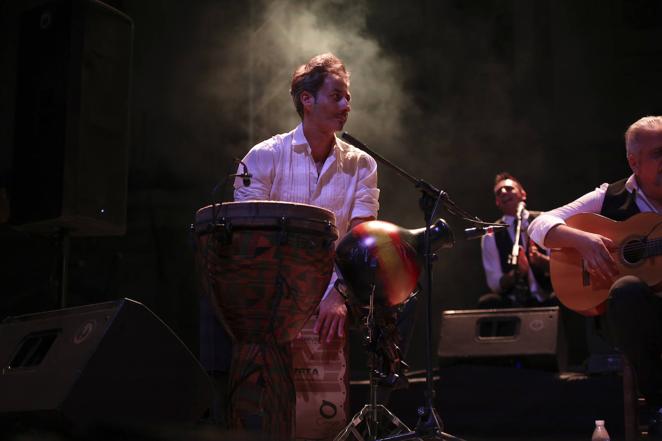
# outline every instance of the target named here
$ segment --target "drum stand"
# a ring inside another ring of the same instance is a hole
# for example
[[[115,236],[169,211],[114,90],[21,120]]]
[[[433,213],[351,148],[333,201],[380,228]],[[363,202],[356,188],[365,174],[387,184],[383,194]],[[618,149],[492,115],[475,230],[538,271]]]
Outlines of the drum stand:
[[[378,358],[375,348],[368,350],[369,356],[368,360],[369,374],[369,391],[370,403],[365,405],[357,414],[353,416],[349,424],[335,437],[333,441],[374,441],[383,436],[392,436],[411,432],[407,426],[384,406],[377,404],[377,381],[375,374]],[[363,325],[366,332],[365,342],[368,347],[373,346],[375,339],[375,332],[374,301],[375,285],[373,282],[368,312]]]

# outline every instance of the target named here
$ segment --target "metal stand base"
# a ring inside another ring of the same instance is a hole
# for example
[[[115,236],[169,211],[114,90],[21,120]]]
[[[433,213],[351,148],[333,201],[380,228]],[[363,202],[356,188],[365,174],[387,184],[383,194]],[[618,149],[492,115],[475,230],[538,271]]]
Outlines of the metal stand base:
[[[384,405],[374,405],[366,404],[352,419],[348,425],[334,438],[334,441],[372,441],[383,438],[411,432],[407,425],[402,422],[399,418],[392,413]]]
[[[371,289],[368,313],[364,320],[363,325],[366,332],[365,342],[369,355],[368,360],[370,392],[370,401],[353,417],[348,425],[335,437],[333,441],[375,441],[382,438],[412,432],[407,426],[384,406],[377,403],[377,380],[374,375],[381,364],[376,349],[372,346],[375,341],[376,324],[375,319],[375,292],[376,286],[373,280]]]
[[[404,432],[399,434],[389,435],[378,440],[379,441],[397,441],[412,440],[416,441],[425,440],[437,440],[460,441],[464,441],[463,439],[444,432],[442,430],[442,425],[441,420],[434,407],[422,407],[418,408],[419,420],[416,427],[413,431]]]

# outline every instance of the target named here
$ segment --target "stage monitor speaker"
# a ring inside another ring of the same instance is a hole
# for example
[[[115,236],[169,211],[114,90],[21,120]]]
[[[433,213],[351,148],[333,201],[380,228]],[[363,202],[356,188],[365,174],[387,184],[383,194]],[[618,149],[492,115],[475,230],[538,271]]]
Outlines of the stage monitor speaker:
[[[128,299],[116,301],[6,318],[0,325],[0,419],[54,426],[58,429],[85,430],[96,427],[134,427],[149,428],[163,424],[170,425],[197,421],[211,404],[212,386],[207,375],[193,355],[167,325],[141,303]]]
[[[50,0],[23,11],[18,11],[18,48],[14,137],[10,189],[10,223],[25,230],[44,233],[65,229],[73,236],[99,236],[124,234],[126,226],[129,126],[129,104],[133,27],[131,19],[120,12],[96,0]]]
[[[563,371],[566,367],[567,351],[559,307],[545,307],[543,308],[526,308],[475,310],[451,310],[442,312],[440,338],[438,348],[438,355],[441,366],[459,362],[473,362],[482,363],[512,361],[521,362],[528,367]]]

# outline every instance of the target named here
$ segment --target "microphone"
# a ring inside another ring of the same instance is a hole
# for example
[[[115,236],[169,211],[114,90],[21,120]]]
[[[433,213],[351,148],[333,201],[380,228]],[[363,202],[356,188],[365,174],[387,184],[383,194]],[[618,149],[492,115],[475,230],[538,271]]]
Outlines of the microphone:
[[[241,178],[244,186],[246,187],[250,186],[251,182],[252,174],[248,173],[248,169],[246,165],[243,161],[237,161],[241,164],[243,171],[242,173],[238,173],[232,174],[229,176],[237,178]]]
[[[243,168],[243,173],[238,177],[242,177],[243,185],[246,187],[250,186],[251,182],[252,174],[248,173],[248,169],[246,165],[242,162],[241,163],[241,164]]]
[[[471,240],[476,239],[488,234],[492,234],[495,230],[502,229],[508,227],[505,225],[492,225],[494,226],[478,227],[473,227],[464,229],[464,238],[467,240]]]

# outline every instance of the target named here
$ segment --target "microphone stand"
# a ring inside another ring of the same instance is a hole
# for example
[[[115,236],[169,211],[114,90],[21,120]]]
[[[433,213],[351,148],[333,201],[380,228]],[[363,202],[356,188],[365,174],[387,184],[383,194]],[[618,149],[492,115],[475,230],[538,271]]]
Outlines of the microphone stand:
[[[451,213],[476,224],[483,225],[487,224],[459,207],[451,200],[447,193],[436,188],[422,179],[414,177],[372,150],[355,138],[345,132],[340,137],[369,154],[377,160],[396,171],[396,173],[412,182],[422,193],[418,203],[424,215],[425,225],[425,257],[426,285],[427,298],[426,305],[426,380],[425,405],[418,408],[417,412],[419,417],[415,430],[383,438],[377,441],[401,441],[420,438],[448,440],[463,440],[450,434],[443,432],[443,423],[434,406],[435,393],[433,383],[431,346],[432,338],[432,317],[431,313],[432,283],[432,265],[433,257],[430,252],[429,232],[433,217],[440,202]]]
[[[529,275],[520,273],[518,262],[519,258],[521,237],[521,229],[525,204],[522,200],[518,205],[515,218],[516,218],[516,224],[512,250],[508,258],[508,264],[514,268],[515,280],[514,294],[516,302],[520,304],[520,306],[525,306],[529,292],[528,284],[525,279]]]
[[[524,203],[521,201],[518,205],[516,215],[516,221],[515,236],[511,253],[508,258],[508,263],[514,266],[518,264],[518,260],[520,245],[520,241],[522,220],[524,207]]]

